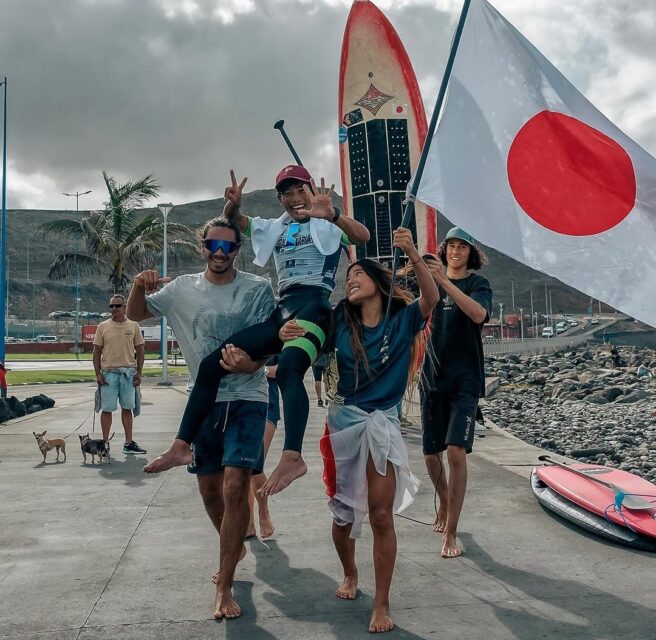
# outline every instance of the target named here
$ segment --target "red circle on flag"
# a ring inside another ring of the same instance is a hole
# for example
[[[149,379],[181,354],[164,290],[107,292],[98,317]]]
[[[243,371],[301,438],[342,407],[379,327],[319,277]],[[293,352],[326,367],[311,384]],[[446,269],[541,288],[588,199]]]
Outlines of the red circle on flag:
[[[535,222],[555,232],[573,236],[595,235],[608,230],[620,223],[634,209],[636,194],[636,180],[632,161],[627,152],[616,142],[600,131],[575,118],[557,112],[543,111],[534,116],[519,130],[509,150],[507,168],[510,186],[517,203]]]

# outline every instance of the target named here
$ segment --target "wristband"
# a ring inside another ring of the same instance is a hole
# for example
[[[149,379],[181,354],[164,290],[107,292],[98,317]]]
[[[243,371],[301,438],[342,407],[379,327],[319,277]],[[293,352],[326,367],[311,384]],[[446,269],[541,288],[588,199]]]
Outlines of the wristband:
[[[341,210],[337,208],[333,208],[334,210],[334,214],[332,218],[332,223],[335,224],[337,222],[341,215]]]

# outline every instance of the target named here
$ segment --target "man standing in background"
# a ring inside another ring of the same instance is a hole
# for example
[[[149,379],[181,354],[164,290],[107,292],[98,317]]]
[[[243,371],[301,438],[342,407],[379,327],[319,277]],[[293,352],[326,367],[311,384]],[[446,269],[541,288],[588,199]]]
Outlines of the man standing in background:
[[[100,394],[101,426],[104,441],[108,443],[112,420],[112,415],[119,403],[121,408],[121,419],[125,434],[123,454],[145,454],[146,450],[140,447],[133,439],[133,417],[144,361],[144,340],[138,323],[128,319],[126,313],[126,298],[120,294],[115,294],[110,299],[109,306],[112,316],[98,325],[94,340],[93,363]]]

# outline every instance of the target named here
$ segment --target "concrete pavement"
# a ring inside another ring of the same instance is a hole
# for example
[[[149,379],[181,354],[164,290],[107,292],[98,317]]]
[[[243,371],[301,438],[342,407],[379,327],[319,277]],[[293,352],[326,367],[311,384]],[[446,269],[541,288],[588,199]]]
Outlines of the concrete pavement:
[[[192,476],[179,468],[157,476],[145,476],[141,468],[171,440],[185,402],[184,378],[168,389],[145,383],[143,415],[135,422],[135,438],[150,451],[146,457],[124,456],[121,452],[121,428],[114,440],[112,465],[83,465],[75,430],[91,431],[92,383],[19,388],[21,396],[44,392],[58,401],[54,409],[0,425],[0,637],[24,640],[123,639],[341,639],[366,638],[373,591],[370,531],[357,543],[361,590],[355,602],[340,601],[333,595],[341,572],[330,539],[330,521],[321,482],[321,462],[317,445],[323,426],[323,411],[313,406],[306,441],[307,476],[270,501],[277,532],[271,541],[249,540],[249,554],[238,567],[235,594],[245,613],[239,620],[216,622],[211,618],[214,591],[210,578],[218,563],[217,538],[204,511]],[[542,510],[532,495],[526,479],[539,451],[495,429],[477,441],[470,462],[470,482],[461,525],[461,539],[467,553],[460,559],[444,560],[439,557],[440,537],[428,526],[397,517],[398,556],[392,592],[392,612],[397,626],[389,638],[482,640],[543,639],[646,640],[655,636],[654,555],[614,546],[574,528]],[[407,438],[412,468],[424,480],[417,500],[405,515],[430,524],[434,518],[433,492],[423,467],[419,427],[410,427]],[[51,451],[45,466],[31,432],[45,429],[52,436],[68,437],[68,462],[56,464]],[[276,435],[267,468],[276,464],[282,439]]]

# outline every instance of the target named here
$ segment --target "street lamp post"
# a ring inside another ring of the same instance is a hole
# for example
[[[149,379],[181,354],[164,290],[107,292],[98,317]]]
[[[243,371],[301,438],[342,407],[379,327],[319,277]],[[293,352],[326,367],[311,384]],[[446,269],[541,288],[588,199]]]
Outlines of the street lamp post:
[[[6,173],[7,161],[6,157],[7,145],[7,79],[6,75],[0,85],[4,87],[3,133],[3,149],[2,154],[3,158],[2,175],[1,208],[0,254],[0,362],[5,363],[6,314],[7,312],[7,302],[6,302],[8,290],[7,284],[6,261]]]
[[[523,320],[523,308],[520,308],[520,330],[521,340],[523,343],[524,339],[524,335]]]
[[[162,316],[161,323],[160,347],[162,362],[162,378],[158,385],[171,386],[168,373],[168,324],[166,316]],[[158,205],[158,209],[162,213],[164,222],[163,227],[163,249],[162,272],[162,277],[167,277],[168,265],[167,254],[168,250],[167,241],[167,219],[170,212],[173,207],[172,203],[163,203]]]
[[[503,303],[499,303],[500,313],[500,338],[502,342],[504,338],[503,333]]]
[[[76,301],[76,306],[74,328],[74,353],[79,353],[79,335],[80,331],[79,324],[80,304],[81,298],[79,267],[76,260],[75,303]],[[76,222],[79,222],[79,197],[85,195],[92,193],[93,191],[89,190],[84,192],[67,193],[63,193],[64,196],[72,197],[76,197]],[[78,240],[77,248],[78,252],[80,248]]]

